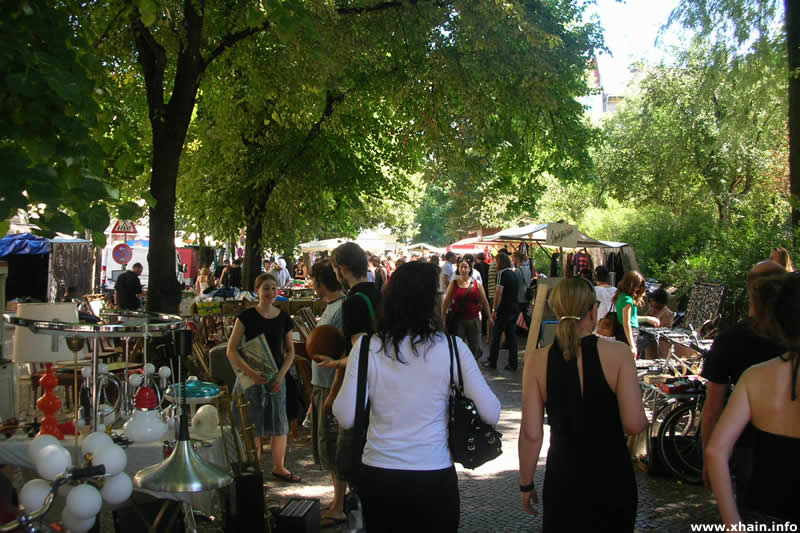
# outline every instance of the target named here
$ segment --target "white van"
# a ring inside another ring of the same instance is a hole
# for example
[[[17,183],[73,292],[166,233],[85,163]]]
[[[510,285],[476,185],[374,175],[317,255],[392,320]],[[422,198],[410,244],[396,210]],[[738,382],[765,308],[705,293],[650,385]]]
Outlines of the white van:
[[[149,265],[147,257],[149,248],[140,246],[131,246],[132,258],[125,268],[113,259],[113,249],[118,243],[111,244],[103,248],[102,263],[101,284],[108,290],[113,290],[116,280],[125,270],[130,268],[136,263],[140,263],[143,267],[143,271],[139,278],[143,288],[148,287],[149,273]],[[184,266],[181,262],[180,257],[176,250],[176,278],[182,285],[184,281]]]

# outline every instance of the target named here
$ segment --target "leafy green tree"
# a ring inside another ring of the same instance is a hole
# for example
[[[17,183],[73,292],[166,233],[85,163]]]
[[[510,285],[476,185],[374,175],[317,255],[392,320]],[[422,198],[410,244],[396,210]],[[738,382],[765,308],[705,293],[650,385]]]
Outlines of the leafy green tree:
[[[800,0],[784,0],[783,5],[777,0],[719,0],[711,3],[701,0],[683,0],[671,14],[669,23],[679,23],[698,31],[700,38],[711,40],[716,48],[744,61],[763,60],[775,53],[775,42],[783,48],[783,65],[780,71],[784,80],[787,80],[789,147],[790,191],[792,199],[791,226],[796,229],[800,223]],[[785,25],[782,30],[777,24],[782,14]]]
[[[0,166],[4,175],[0,182],[0,235],[5,235],[9,226],[8,220],[20,209],[34,214],[34,220],[44,234],[89,230],[100,245],[104,242],[104,231],[109,223],[109,208],[119,203],[120,190],[104,181],[106,153],[98,140],[103,135],[105,119],[97,102],[101,90],[94,80],[102,68],[85,39],[72,32],[66,11],[61,4],[49,2],[32,2],[21,0],[7,5],[0,23],[0,66],[4,74],[3,90],[0,99]],[[133,205],[123,206],[124,214],[131,214]]]
[[[588,164],[587,147],[591,135],[581,120],[583,109],[574,97],[587,91],[584,80],[585,61],[598,39],[593,26],[579,25],[579,9],[560,3],[511,3],[501,6],[470,2],[438,3],[386,2],[366,9],[343,4],[331,10],[312,5],[312,27],[289,34],[264,32],[240,44],[207,72],[210,79],[198,101],[195,135],[198,143],[197,157],[186,161],[187,186],[214,189],[214,195],[202,193],[191,198],[206,198],[194,212],[202,215],[215,207],[229,214],[223,224],[247,228],[247,254],[255,270],[264,243],[298,242],[300,236],[339,231],[352,234],[365,224],[397,218],[387,206],[403,206],[412,201],[414,188],[407,175],[421,169],[446,183],[448,192],[462,205],[472,223],[497,217],[496,203],[485,200],[503,197],[503,205],[526,205],[536,174],[548,170],[560,175],[576,174],[579,166]],[[323,42],[324,55],[315,50]]]
[[[72,17],[80,32],[93,35],[92,44],[113,79],[122,80],[145,101],[150,132],[143,145],[149,147],[149,195],[143,195],[149,207],[151,272],[148,304],[152,310],[174,311],[177,305],[173,254],[179,166],[192,120],[221,109],[198,110],[195,103],[216,85],[261,101],[230,126],[237,141],[219,147],[219,157],[233,164],[224,175],[213,175],[216,180],[240,180],[252,193],[244,205],[235,205],[229,214],[241,222],[243,212],[250,242],[259,242],[258,234],[271,194],[288,178],[316,172],[324,184],[342,184],[340,168],[354,170],[347,177],[360,191],[382,196],[396,187],[390,180],[434,162],[441,172],[456,172],[474,160],[497,180],[498,186],[524,190],[531,177],[547,170],[555,175],[577,174],[589,161],[587,149],[591,133],[582,122],[583,109],[575,98],[587,92],[584,76],[586,61],[601,39],[595,26],[582,23],[582,7],[576,2],[522,0],[500,3],[463,1],[441,2],[418,0],[380,2],[273,0],[256,3],[240,0],[224,3],[166,0],[115,0],[85,3]],[[262,71],[260,76],[249,76],[244,62],[227,57],[242,48]],[[256,155],[241,152],[269,149],[269,161],[259,163]],[[246,118],[256,118],[263,126],[242,124]],[[351,194],[344,202],[354,206],[359,195]],[[201,150],[214,148],[197,137]],[[228,71],[215,68],[222,58]],[[385,167],[391,179],[379,176]],[[244,87],[239,76],[253,83]]]
[[[733,57],[721,58],[726,52],[697,46],[689,50],[676,67],[658,67],[649,71],[640,82],[640,94],[627,100],[605,127],[604,143],[596,158],[603,187],[618,199],[627,199],[642,203],[661,203],[680,215],[692,210],[698,205],[714,205],[719,223],[730,223],[732,206],[759,184],[771,179],[770,172],[786,143],[785,73],[778,43],[772,53],[746,59]]]

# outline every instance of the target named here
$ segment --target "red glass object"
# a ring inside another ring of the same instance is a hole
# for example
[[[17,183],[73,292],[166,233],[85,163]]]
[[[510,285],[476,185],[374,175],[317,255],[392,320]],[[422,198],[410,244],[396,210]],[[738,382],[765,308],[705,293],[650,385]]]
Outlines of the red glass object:
[[[136,395],[134,403],[137,409],[152,409],[158,406],[158,399],[154,390],[150,387],[140,387]]]
[[[64,440],[64,434],[58,426],[55,414],[61,407],[62,403],[52,390],[60,383],[57,377],[53,371],[53,363],[45,363],[46,371],[44,375],[40,378],[39,383],[44,392],[37,402],[37,407],[42,411],[44,415],[38,435],[48,434],[54,436],[60,440]]]

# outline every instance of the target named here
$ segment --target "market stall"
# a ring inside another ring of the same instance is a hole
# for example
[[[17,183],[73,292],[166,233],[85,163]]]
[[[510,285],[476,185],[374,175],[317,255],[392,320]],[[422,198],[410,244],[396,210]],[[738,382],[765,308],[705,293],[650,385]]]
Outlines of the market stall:
[[[423,242],[424,243],[417,243],[411,244],[403,248],[403,253],[410,254],[415,252],[425,254],[425,255],[434,254],[443,255],[446,250],[442,248],[436,247]]]
[[[551,273],[567,273],[568,276],[579,275],[580,270],[572,266],[586,264],[594,266],[605,264],[614,275],[612,281],[620,279],[625,271],[639,269],[633,248],[627,243],[597,240],[586,235],[575,226],[559,222],[558,223],[534,224],[502,230],[496,233],[479,239],[480,243],[500,245],[508,244],[517,249],[522,248],[529,254],[534,247],[544,250],[551,259]],[[539,280],[537,294],[533,310],[531,327],[526,348],[526,355],[537,346],[547,305],[547,297],[556,280],[550,278],[546,280]],[[587,261],[577,259],[581,256],[586,256]]]
[[[0,258],[8,263],[7,300],[25,297],[44,302],[53,302],[61,299],[68,287],[74,287],[76,296],[90,293],[93,260],[92,253],[92,244],[89,240],[65,238],[48,239],[28,233],[5,236],[0,241]]]

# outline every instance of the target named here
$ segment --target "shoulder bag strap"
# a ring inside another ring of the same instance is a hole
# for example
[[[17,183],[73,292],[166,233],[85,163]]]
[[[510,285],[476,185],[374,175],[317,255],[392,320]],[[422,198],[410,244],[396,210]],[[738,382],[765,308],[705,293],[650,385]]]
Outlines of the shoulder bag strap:
[[[357,438],[366,434],[369,420],[369,404],[365,405],[366,394],[369,348],[371,338],[371,334],[367,334],[361,337],[361,345],[359,355],[359,364],[358,368],[355,413],[353,431]],[[360,470],[362,449],[359,442],[353,446],[353,471],[357,477]]]
[[[458,378],[458,382],[457,389],[459,393],[463,394],[464,390],[463,385],[463,380],[458,349],[457,346],[455,337],[447,334],[450,349],[451,361],[450,371],[451,375],[451,384],[453,384],[453,364],[452,366],[453,356],[454,356],[456,364]]]

